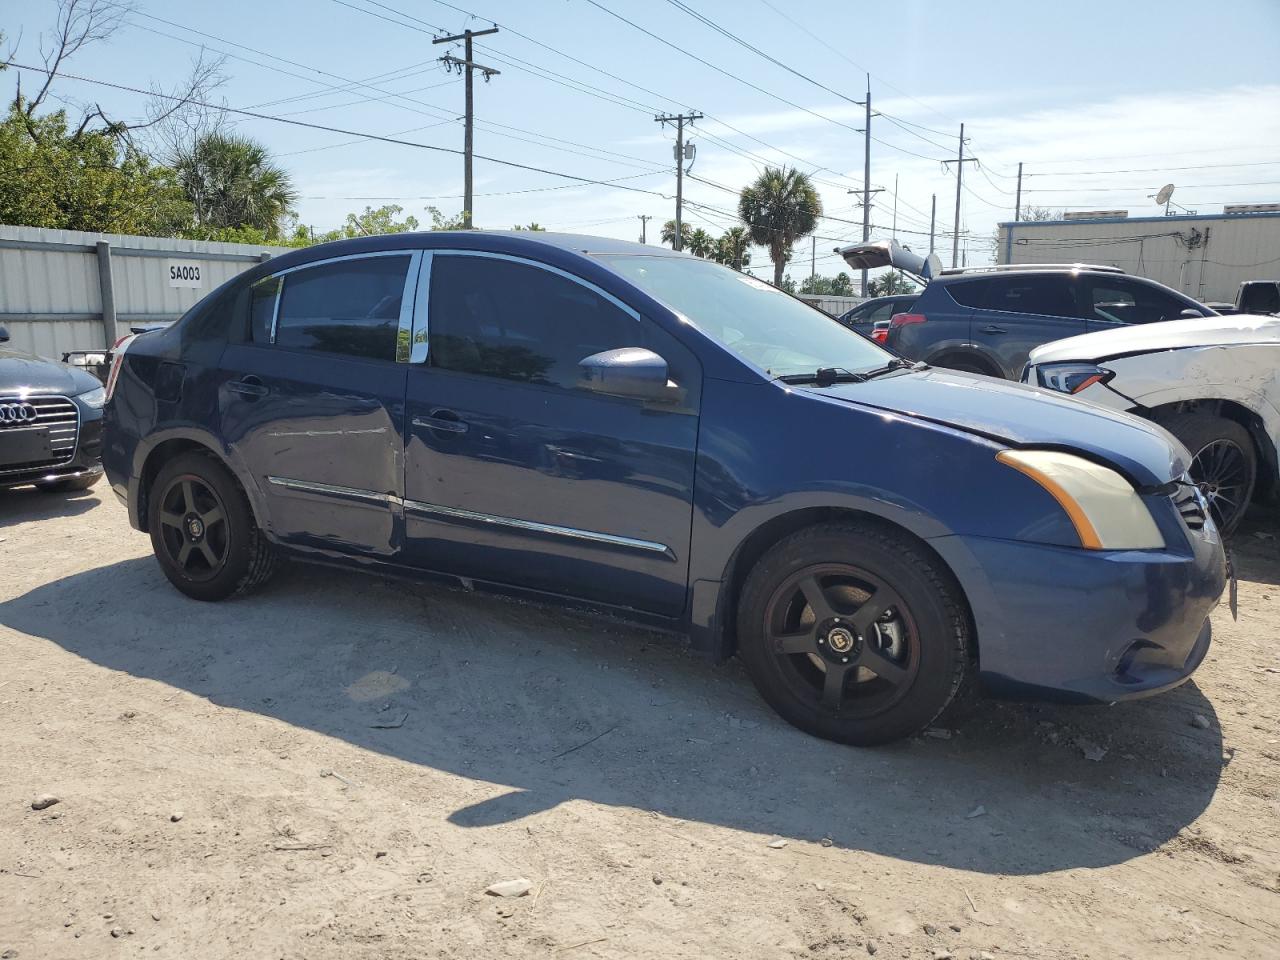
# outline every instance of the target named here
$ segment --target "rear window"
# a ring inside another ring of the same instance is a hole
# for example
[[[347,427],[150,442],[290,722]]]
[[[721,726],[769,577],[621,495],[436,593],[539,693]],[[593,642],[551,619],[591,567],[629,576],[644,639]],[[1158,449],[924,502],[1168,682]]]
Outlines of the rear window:
[[[989,280],[979,279],[952,283],[947,285],[945,289],[958,304],[971,307],[984,307],[986,294],[990,284]]]
[[[1076,307],[1068,279],[1064,276],[1051,274],[1016,275],[992,278],[989,283],[984,309],[1016,313],[1065,317],[1076,317]]]

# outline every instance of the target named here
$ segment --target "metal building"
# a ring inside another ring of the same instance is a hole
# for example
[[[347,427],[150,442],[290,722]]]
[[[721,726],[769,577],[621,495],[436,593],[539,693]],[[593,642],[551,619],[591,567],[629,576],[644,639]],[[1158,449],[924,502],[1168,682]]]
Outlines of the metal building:
[[[92,350],[107,347],[133,323],[173,320],[226,280],[286,248],[0,225],[0,323],[9,331],[11,348],[56,358],[71,350]]]
[[[1158,217],[1127,217],[1124,211],[1105,211],[1096,216],[1076,215],[1064,220],[1008,222],[998,224],[998,263],[1089,263],[1118,266],[1129,274],[1150,278],[1202,301],[1234,301],[1241,281],[1280,278],[1280,205],[1267,204],[1211,215],[1178,214]]]

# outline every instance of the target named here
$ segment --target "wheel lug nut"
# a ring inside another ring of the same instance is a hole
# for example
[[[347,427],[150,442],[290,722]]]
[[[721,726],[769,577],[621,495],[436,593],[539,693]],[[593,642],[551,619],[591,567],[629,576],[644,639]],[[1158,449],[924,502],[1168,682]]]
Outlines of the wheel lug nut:
[[[849,661],[849,658],[847,657],[842,657],[842,663],[846,663],[846,665]]]

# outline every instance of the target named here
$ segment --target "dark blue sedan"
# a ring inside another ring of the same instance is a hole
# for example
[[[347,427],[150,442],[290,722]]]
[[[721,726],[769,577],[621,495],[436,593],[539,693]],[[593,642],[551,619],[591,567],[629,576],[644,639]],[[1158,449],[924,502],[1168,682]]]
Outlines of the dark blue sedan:
[[[469,232],[368,237],[299,250],[258,266],[218,288],[170,328],[140,335],[116,352],[105,419],[104,467],[135,528],[148,532],[164,574],[189,597],[215,601],[262,584],[283,555],[381,571],[442,575],[471,586],[592,606],[685,633],[716,658],[738,653],[763,696],[790,722],[819,736],[862,745],[894,739],[929,725],[970,682],[994,693],[1105,702],[1159,692],[1185,681],[1205,656],[1225,573],[1223,548],[1198,492],[1186,482],[1187,452],[1160,427],[1040,390],[901,361],[818,311],[756,279],[690,256],[592,237]]]

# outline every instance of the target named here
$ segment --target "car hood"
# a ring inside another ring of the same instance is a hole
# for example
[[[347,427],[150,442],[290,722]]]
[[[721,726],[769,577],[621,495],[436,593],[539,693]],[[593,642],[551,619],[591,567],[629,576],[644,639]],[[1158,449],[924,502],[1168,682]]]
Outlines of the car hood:
[[[1161,428],[1138,418],[1078,401],[1050,391],[986,377],[931,368],[882,377],[861,383],[844,383],[825,388],[802,387],[808,393],[957,428],[1014,447],[1054,448],[1080,452],[1113,466],[1139,486],[1162,485],[1187,470],[1186,450]]]
[[[1280,342],[1280,318],[1257,315],[1238,314],[1181,320],[1176,320],[1118,328],[1055,341],[1035,348],[1030,355],[1030,362],[1034,364],[1068,361],[1093,361],[1123,356],[1193,347]]]
[[[0,347],[0,395],[11,395],[21,391],[41,393],[53,393],[72,396],[101,385],[91,374],[57,361]]]

